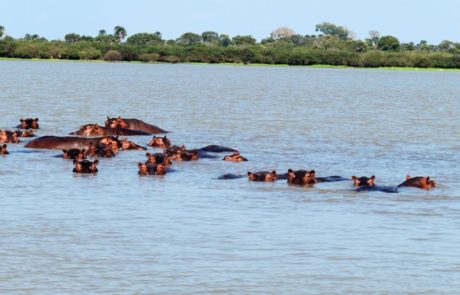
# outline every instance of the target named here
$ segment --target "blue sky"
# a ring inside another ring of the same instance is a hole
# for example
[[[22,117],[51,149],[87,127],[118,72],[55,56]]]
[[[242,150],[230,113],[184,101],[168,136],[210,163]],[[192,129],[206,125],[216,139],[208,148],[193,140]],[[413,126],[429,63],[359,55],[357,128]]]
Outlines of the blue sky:
[[[435,1],[425,0],[414,1],[406,0],[367,1],[361,0],[298,1],[290,0],[277,1],[267,0],[235,0],[231,1],[215,0],[166,0],[161,1],[133,0],[128,1],[108,0],[81,0],[77,1],[49,0],[22,0],[8,1],[0,1],[0,24],[6,28],[7,34],[16,37],[21,37],[28,33],[36,33],[49,39],[62,39],[66,33],[72,32],[94,36],[102,28],[111,33],[115,25],[122,25],[129,33],[161,31],[165,39],[177,38],[182,33],[189,31],[199,33],[210,30],[231,35],[249,34],[260,40],[266,37],[279,26],[289,26],[301,35],[314,34],[315,25],[325,21],[345,26],[355,33],[358,39],[367,38],[369,30],[377,30],[383,35],[394,35],[403,42],[426,40],[434,44],[446,39],[460,42],[460,18],[457,13],[460,9],[460,1],[448,0],[439,0]]]

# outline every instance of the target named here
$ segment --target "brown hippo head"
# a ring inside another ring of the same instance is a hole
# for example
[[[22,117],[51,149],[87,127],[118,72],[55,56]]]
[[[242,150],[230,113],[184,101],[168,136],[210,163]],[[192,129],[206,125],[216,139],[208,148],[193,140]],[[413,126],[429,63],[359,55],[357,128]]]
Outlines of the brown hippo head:
[[[121,147],[121,143],[118,137],[111,136],[107,136],[99,140],[98,145],[97,143],[96,148],[100,147],[101,146],[105,146],[103,147],[109,146],[115,154],[118,153],[119,148]]]
[[[223,159],[225,161],[237,162],[248,161],[247,158],[244,157],[239,154],[239,152],[234,152],[234,153],[230,155],[226,155]]]
[[[9,154],[8,149],[7,151],[7,146],[6,144],[2,144],[4,145],[0,146],[0,155],[5,155]]]
[[[140,163],[139,161],[138,166],[139,170],[138,174],[141,175],[165,175],[166,173],[165,167],[163,164],[147,163]]]
[[[313,170],[308,171],[304,170],[292,171],[294,170],[290,169],[288,171],[288,175],[287,180],[288,184],[303,185],[312,185],[318,182],[315,176],[315,171]]]
[[[162,148],[168,148],[171,146],[171,142],[170,141],[166,136],[162,137],[159,137],[153,136],[152,140],[148,143],[148,146]]]
[[[81,149],[73,148],[68,150],[63,149],[63,158],[66,159],[72,159],[81,160],[86,159],[86,151],[85,149]]]
[[[33,118],[29,118],[25,119],[20,119],[20,123],[17,127],[21,129],[39,129],[39,120],[38,118],[32,119]]]
[[[29,129],[31,130],[16,130],[15,133],[16,133],[18,137],[22,137],[24,138],[29,137],[33,137],[35,136],[33,130]]]
[[[164,150],[164,153],[170,156],[174,156],[175,154],[185,152],[186,150],[185,144],[180,147],[176,145],[172,145],[174,146],[169,147]]]
[[[118,118],[113,118],[107,117],[107,119],[105,122],[105,127],[112,128],[128,128],[129,126],[129,124],[119,116]]]
[[[171,160],[169,156],[163,153],[157,153],[153,154],[147,153],[146,154],[147,159],[146,164],[152,163],[150,164],[157,164],[161,163],[162,164],[166,167],[172,164]]]
[[[143,147],[132,142],[125,138],[125,139],[120,140],[121,148],[123,150],[145,150],[148,148]]]
[[[73,162],[75,166],[73,170],[73,172],[78,173],[94,173],[98,172],[97,166],[99,162],[100,161],[96,160],[93,162],[86,160],[78,161],[80,160],[74,160]]]
[[[354,186],[358,187],[363,186],[375,186],[375,177],[373,174],[370,178],[362,176],[363,177],[360,177],[352,176],[352,181],[353,179]]]
[[[0,143],[19,143],[20,141],[16,132],[1,130],[0,131]]]
[[[96,124],[90,124],[82,125],[78,131],[69,133],[72,135],[91,136],[103,136],[105,133],[104,129],[102,127],[95,123]]]
[[[276,171],[274,170],[271,172],[266,171],[256,172],[254,173],[249,171],[247,174],[248,174],[248,177],[249,181],[257,181],[274,182],[277,178]]]
[[[410,187],[415,187],[428,190],[433,188],[437,186],[436,185],[435,181],[430,179],[430,177],[419,177],[421,176],[416,177],[412,177],[408,175],[406,177],[406,181],[397,186],[399,187],[403,186]]]
[[[194,161],[199,159],[199,156],[198,151],[190,151],[184,150],[186,151],[179,151],[171,157],[172,160],[179,161]]]

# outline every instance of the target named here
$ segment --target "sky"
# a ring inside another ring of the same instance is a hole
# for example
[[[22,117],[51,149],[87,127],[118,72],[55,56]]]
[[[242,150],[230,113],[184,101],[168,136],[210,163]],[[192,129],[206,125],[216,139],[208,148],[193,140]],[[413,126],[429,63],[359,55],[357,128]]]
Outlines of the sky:
[[[0,0],[0,25],[4,26],[7,34],[16,38],[23,37],[26,33],[37,34],[48,39],[63,39],[66,33],[74,33],[95,36],[101,28],[113,33],[113,28],[118,25],[123,26],[129,34],[160,31],[165,39],[175,39],[185,32],[201,33],[208,30],[231,35],[251,35],[259,40],[268,37],[271,32],[281,26],[291,27],[297,33],[303,35],[316,34],[315,25],[324,22],[329,22],[346,27],[354,33],[358,39],[367,39],[369,30],[377,30],[382,35],[393,35],[403,42],[417,42],[425,40],[432,44],[437,44],[444,40],[460,41],[460,1],[450,0],[386,0],[382,1],[346,0],[329,0],[317,1],[285,0],[281,1],[269,0],[188,0],[132,0],[128,1],[110,0],[78,0],[74,1],[56,0]]]

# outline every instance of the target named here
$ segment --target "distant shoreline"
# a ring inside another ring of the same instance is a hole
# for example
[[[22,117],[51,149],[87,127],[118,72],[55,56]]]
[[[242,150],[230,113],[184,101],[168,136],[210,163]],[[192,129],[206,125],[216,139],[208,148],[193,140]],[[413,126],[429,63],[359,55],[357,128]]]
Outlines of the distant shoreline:
[[[410,67],[363,67],[341,66],[319,64],[313,65],[299,65],[277,64],[270,64],[252,63],[248,64],[240,63],[216,63],[194,62],[177,62],[176,64],[203,65],[220,66],[237,66],[260,67],[269,67],[312,68],[335,69],[346,69],[379,70],[402,71],[427,71],[434,72],[438,71],[447,72],[460,72],[460,69],[456,68],[432,68]],[[88,63],[102,63],[135,64],[148,64],[152,65],[159,64],[173,64],[168,62],[153,62],[131,61],[115,61],[117,62],[101,60],[82,60],[60,59],[51,59],[29,58],[12,58],[0,57],[0,61],[29,61],[52,62],[65,62]]]

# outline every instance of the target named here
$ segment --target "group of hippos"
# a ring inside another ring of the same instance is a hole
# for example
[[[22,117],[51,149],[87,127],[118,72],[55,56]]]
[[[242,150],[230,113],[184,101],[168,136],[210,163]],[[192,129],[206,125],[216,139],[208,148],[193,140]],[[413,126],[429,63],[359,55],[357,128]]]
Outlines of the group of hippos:
[[[174,161],[193,161],[202,158],[217,158],[209,153],[232,152],[222,158],[226,161],[237,162],[249,161],[236,150],[225,146],[211,145],[197,149],[188,149],[184,146],[172,145],[168,136],[158,137],[154,134],[165,134],[167,131],[137,119],[131,119],[119,117],[115,118],[107,117],[104,128],[97,124],[88,124],[81,126],[79,130],[71,133],[67,136],[42,136],[28,142],[24,147],[39,149],[60,149],[63,153],[60,157],[73,160],[74,165],[73,173],[97,173],[99,160],[89,161],[87,157],[107,158],[116,156],[119,151],[132,150],[147,150],[147,148],[136,144],[126,138],[122,139],[118,136],[137,136],[141,135],[153,137],[147,145],[153,148],[163,149],[163,152],[153,153],[146,152],[146,161],[137,163],[139,175],[165,175]],[[304,186],[311,186],[317,183],[326,182],[344,181],[350,179],[337,176],[317,177],[314,170],[290,170],[284,174],[278,174],[274,171],[247,172],[248,181],[272,182],[282,179],[287,180],[288,184]],[[395,187],[375,185],[375,176],[367,177],[359,177],[353,176],[351,179],[357,191],[379,191],[391,193],[396,193],[400,187],[414,187],[428,190],[436,187],[436,182],[428,177],[419,176],[415,177],[407,176],[405,181]],[[9,154],[6,143],[16,144],[22,141],[18,138],[29,137],[35,137],[33,129],[39,129],[39,118],[21,119],[16,131],[0,130],[0,156]],[[246,177],[242,175],[224,174],[218,179],[232,179]]]

